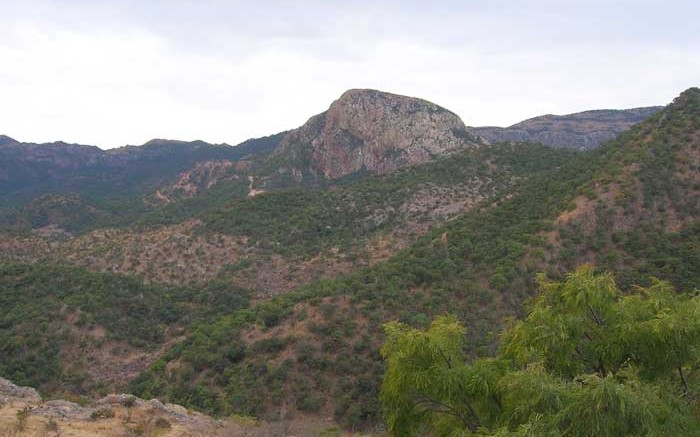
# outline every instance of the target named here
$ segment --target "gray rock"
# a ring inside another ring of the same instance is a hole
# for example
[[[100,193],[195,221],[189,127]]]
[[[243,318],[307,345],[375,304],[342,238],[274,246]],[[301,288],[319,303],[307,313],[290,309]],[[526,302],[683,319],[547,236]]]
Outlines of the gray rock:
[[[31,409],[31,414],[46,417],[50,417],[71,420],[87,420],[95,410],[94,408],[83,407],[75,403],[63,400],[51,400],[43,403]]]
[[[301,127],[286,134],[272,156],[283,157],[292,165],[289,171],[297,181],[305,176],[328,178],[332,179],[362,171],[384,174],[402,167],[427,162],[467,148],[478,146],[477,141],[457,115],[439,106],[425,100],[372,90],[349,90],[333,103],[327,111],[312,118]]]
[[[0,377],[0,399],[9,400],[20,400],[32,403],[37,403],[41,401],[41,397],[37,391],[33,388],[27,387],[21,387],[17,386],[8,380]]]

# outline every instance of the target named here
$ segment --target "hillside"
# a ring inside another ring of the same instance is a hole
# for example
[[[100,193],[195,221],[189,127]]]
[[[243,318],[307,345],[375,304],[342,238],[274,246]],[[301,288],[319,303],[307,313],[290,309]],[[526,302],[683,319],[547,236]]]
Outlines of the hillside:
[[[377,349],[382,339],[381,326],[385,321],[398,319],[415,326],[424,326],[430,319],[447,311],[456,314],[468,327],[471,355],[487,354],[494,345],[493,333],[502,323],[503,317],[518,314],[523,301],[533,294],[535,273],[545,271],[553,278],[587,260],[615,272],[624,291],[636,284],[647,284],[652,273],[683,289],[693,290],[700,276],[698,208],[698,179],[700,136],[700,89],[684,91],[672,104],[606,146],[528,179],[510,194],[437,228],[388,260],[332,280],[314,282],[245,311],[232,313],[213,322],[200,324],[193,334],[161,358],[132,385],[136,393],[148,396],[157,395],[218,414],[236,410],[271,418],[291,409],[331,414],[347,427],[365,427],[378,422],[377,390],[383,368]]]
[[[1,137],[0,151],[29,173],[15,174],[8,164],[0,194],[14,204],[0,213],[11,227],[0,239],[0,321],[0,376],[37,388],[45,395],[94,400],[111,392],[128,390],[145,399],[154,397],[218,416],[253,415],[274,423],[332,418],[348,429],[370,429],[379,423],[378,387],[384,367],[379,355],[383,322],[397,319],[419,328],[445,312],[454,313],[468,327],[471,357],[492,352],[504,317],[521,315],[523,302],[533,294],[535,273],[546,272],[555,280],[585,261],[614,272],[623,291],[648,283],[652,274],[671,281],[678,289],[694,290],[700,277],[699,201],[700,197],[700,89],[689,89],[668,106],[596,150],[581,152],[529,143],[480,144],[453,113],[423,100],[367,90],[351,90],[299,129],[235,147],[158,141],[111,151],[68,145],[25,145]],[[612,126],[629,118],[616,113],[593,115],[599,124],[607,116]]]
[[[297,182],[290,178],[287,165],[303,144],[297,141],[301,132],[309,132],[309,123],[297,130],[278,135],[279,145],[271,155],[250,156],[237,161],[224,159],[199,161],[164,185],[140,195],[112,200],[73,193],[43,195],[4,215],[21,230],[0,240],[0,262],[40,262],[85,267],[92,271],[138,275],[153,283],[199,283],[217,278],[266,294],[275,294],[299,286],[313,278],[330,278],[388,258],[432,228],[508,191],[534,173],[558,165],[573,156],[570,152],[550,150],[533,144],[495,146],[483,150],[453,134],[464,127],[457,116],[427,101],[368,90],[351,90],[331,105],[329,121],[310,144],[314,156],[329,148],[343,148],[342,135],[356,135],[364,141],[359,150],[364,157],[371,149],[384,150],[398,137],[406,153],[419,153],[408,161],[387,155],[386,168],[357,168],[340,178],[334,174]],[[152,143],[142,147],[163,149],[171,146]],[[138,147],[114,153],[141,153]],[[320,163],[313,160],[306,164],[313,167]]]
[[[498,127],[481,127],[473,128],[472,132],[486,142],[491,144],[501,142],[536,142],[552,147],[571,148],[581,150],[587,150],[596,148],[602,144],[613,139],[626,130],[662,109],[660,106],[619,110],[594,110],[560,116],[554,115],[545,115],[525,120],[506,128]]]
[[[246,305],[249,298],[256,300],[285,292],[315,279],[330,278],[385,260],[434,227],[508,192],[528,177],[572,159],[572,154],[532,145],[495,147],[487,150],[465,152],[425,166],[406,169],[393,174],[344,183],[322,191],[284,190],[240,200],[192,221],[148,230],[128,229],[98,230],[75,238],[13,237],[0,240],[0,258],[7,263],[23,263],[0,266],[0,287],[8,292],[0,297],[8,311],[0,325],[0,343],[3,356],[0,373],[20,383],[37,387],[45,393],[89,394],[105,390],[124,390],[124,385],[197,324]]]
[[[143,226],[96,230],[71,238],[52,238],[39,235],[9,236],[0,241],[0,260],[7,262],[51,262],[85,267],[91,270],[141,275],[149,281],[171,283],[193,283],[225,278],[241,286],[265,293],[275,293],[288,290],[313,278],[331,277],[385,259],[408,245],[435,225],[450,220],[495,197],[509,192],[527,177],[560,164],[574,156],[571,152],[548,149],[537,145],[504,145],[481,150],[471,150],[421,166],[408,168],[387,175],[339,181],[324,189],[294,188],[282,189],[251,197],[242,194],[234,198],[233,184],[223,183],[193,198],[174,202],[145,217]],[[68,225],[80,224],[77,216]]]

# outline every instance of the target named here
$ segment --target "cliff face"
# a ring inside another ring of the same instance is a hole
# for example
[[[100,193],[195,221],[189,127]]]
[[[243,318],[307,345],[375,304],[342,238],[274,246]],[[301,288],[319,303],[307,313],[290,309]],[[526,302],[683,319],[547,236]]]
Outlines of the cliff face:
[[[526,120],[506,128],[498,127],[481,127],[473,128],[472,132],[488,143],[509,142],[536,142],[550,147],[569,148],[584,150],[592,149],[614,138],[632,126],[659,111],[663,107],[655,106],[654,107],[638,108],[623,110],[596,110],[560,116],[554,115],[544,115]]]
[[[424,100],[372,90],[350,90],[345,93],[325,112],[312,118],[301,127],[288,133],[274,152],[276,156],[286,156],[292,164],[292,172],[298,180],[305,173],[331,179],[362,171],[384,174],[401,167],[430,161],[469,147],[476,147],[477,143],[458,116],[439,106]]]

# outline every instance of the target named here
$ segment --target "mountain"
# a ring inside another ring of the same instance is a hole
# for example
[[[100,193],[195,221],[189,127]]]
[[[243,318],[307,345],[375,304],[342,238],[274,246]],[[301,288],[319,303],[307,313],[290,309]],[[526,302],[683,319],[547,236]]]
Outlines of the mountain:
[[[189,197],[208,189],[218,181],[232,179],[233,164],[243,159],[267,154],[274,149],[285,132],[270,136],[248,140],[237,146],[214,145],[199,141],[190,142],[156,139],[142,145],[103,150],[96,147],[59,142],[46,144],[21,143],[6,137],[0,141],[0,227],[16,231],[38,230],[50,233],[77,233],[98,227],[131,225],[137,217],[177,198]]]
[[[479,146],[458,116],[439,106],[424,100],[373,90],[358,89],[347,91],[324,112],[311,118],[305,125],[286,134],[275,150],[273,156],[284,156],[288,163],[292,177],[298,181],[305,177],[333,179],[359,172],[368,172],[384,174],[405,166],[428,162],[458,151]]]
[[[17,141],[10,137],[5,135],[0,135],[0,145],[10,144],[15,143],[17,143]]]
[[[586,262],[614,271],[623,290],[633,290],[635,284],[650,284],[652,275],[670,281],[680,289],[692,290],[700,277],[700,231],[698,201],[698,175],[700,139],[700,88],[685,91],[672,104],[598,150],[573,156],[569,161],[535,173],[508,192],[489,200],[440,226],[384,261],[332,279],[314,281],[262,303],[198,325],[194,334],[153,364],[132,386],[137,394],[160,396],[214,412],[241,411],[266,417],[278,417],[280,411],[315,412],[333,417],[348,428],[366,427],[379,421],[378,389],[383,368],[378,349],[383,339],[382,324],[397,319],[414,326],[424,326],[431,318],[450,311],[467,325],[471,355],[487,355],[495,346],[492,333],[503,325],[503,318],[521,313],[524,301],[534,294],[537,271],[558,279],[573,266]],[[207,400],[193,401],[192,394],[197,393]]]
[[[101,181],[98,172],[75,182],[68,174],[82,175],[107,153],[82,146],[67,147],[65,163],[49,153],[47,176],[62,181],[57,192],[42,188],[18,201],[10,216],[32,232],[4,232],[0,240],[0,355],[0,375],[51,396],[99,398],[110,392],[128,391],[147,400],[154,397],[218,416],[249,414],[276,423],[332,418],[347,429],[371,429],[381,421],[378,392],[383,366],[379,353],[383,323],[397,319],[420,328],[436,315],[453,312],[469,329],[469,354],[486,355],[495,348],[504,317],[522,314],[523,303],[534,293],[536,273],[544,272],[556,279],[585,261],[614,272],[626,292],[651,281],[651,274],[673,282],[679,289],[692,290],[700,277],[699,193],[700,89],[690,89],[665,108],[593,151],[578,151],[532,143],[480,144],[453,113],[422,100],[365,90],[352,90],[301,128],[264,141],[264,152],[232,158],[229,147],[158,142],[120,150],[123,155],[137,154],[133,166],[158,170],[153,174],[134,172],[132,188],[101,191],[85,181]],[[45,149],[28,147],[30,160],[15,157],[17,163],[37,170]],[[155,163],[172,149],[176,163],[159,169]],[[1,148],[24,151],[23,146],[4,139]],[[1,192],[11,199],[20,186]]]
[[[521,181],[544,169],[557,166],[571,158],[572,152],[547,148],[537,145],[501,145],[483,149],[470,149],[425,165],[404,168],[389,174],[333,182],[325,188],[293,187],[250,196],[248,182],[235,172],[205,191],[199,190],[218,167],[208,164],[206,172],[188,171],[183,183],[159,190],[164,198],[175,191],[199,193],[191,197],[172,195],[172,201],[139,216],[127,226],[95,229],[72,237],[49,240],[42,235],[55,234],[101,218],[84,199],[62,195],[45,196],[31,203],[28,212],[20,211],[20,219],[36,227],[31,235],[8,236],[0,241],[0,260],[16,262],[58,262],[85,267],[91,270],[138,274],[150,281],[173,283],[201,282],[223,277],[260,292],[276,294],[306,282],[309,277],[329,277],[390,256],[430,229],[512,189]]]
[[[32,218],[32,201],[46,195],[79,196],[101,220],[98,224],[84,219],[81,226],[67,226],[74,232],[101,225],[117,225],[135,220],[135,215],[145,213],[157,206],[170,203],[175,199],[192,197],[210,189],[220,181],[240,180],[232,189],[237,192],[247,181],[249,194],[302,184],[308,186],[343,177],[370,173],[384,174],[402,167],[433,161],[461,150],[478,147],[480,139],[491,143],[501,141],[529,141],[557,147],[587,148],[615,136],[658,108],[644,108],[620,111],[594,111],[562,117],[544,116],[522,122],[510,128],[467,128],[454,113],[424,100],[372,90],[349,90],[333,103],[327,111],[312,118],[300,128],[267,137],[248,140],[235,147],[208,144],[201,141],[187,142],[156,139],[141,146],[128,146],[104,151],[96,147],[62,143],[37,144],[21,143],[5,135],[0,138],[0,225],[20,228],[29,222],[44,223],[42,211],[37,211],[38,218]],[[22,217],[17,217],[17,208],[23,208]]]
[[[183,342],[184,363],[166,367],[176,373],[190,367],[190,359],[202,360],[192,372],[206,371],[203,381],[235,363],[249,363],[249,357],[262,366],[263,354],[278,349],[288,335],[273,339],[265,333],[247,340],[245,349],[227,343],[217,352],[218,342],[209,343],[210,330],[237,309],[246,312],[246,324],[258,319],[270,334],[276,333],[275,327],[288,318],[273,296],[297,298],[300,289],[321,279],[345,278],[372,266],[380,266],[438,225],[456,219],[514,191],[524,181],[570,160],[576,153],[531,145],[500,145],[485,149],[470,149],[427,164],[404,168],[389,174],[342,181],[323,189],[294,188],[230,200],[185,222],[148,228],[99,229],[78,236],[54,238],[39,235],[3,237],[0,241],[0,293],[0,306],[8,310],[0,315],[0,374],[54,396],[122,390],[151,364],[157,368],[164,354],[172,354],[172,360],[182,360],[172,346]],[[179,392],[188,398],[176,398],[185,406],[218,414],[245,413],[275,422],[281,419],[269,410],[267,395],[260,397],[261,405],[249,404],[250,386],[237,390],[242,400],[219,411],[219,395],[207,388],[187,384]],[[295,396],[287,400],[288,417],[338,417],[345,423],[356,421],[333,411],[335,401],[327,403],[321,416],[316,394],[301,396],[315,374],[309,372],[288,387]],[[144,398],[168,396],[158,390],[172,390],[156,376],[147,388],[143,379],[134,389]],[[212,190],[199,197],[171,203],[165,209],[214,195]],[[223,324],[221,335],[237,338],[237,330]],[[359,399],[373,409],[372,390]],[[265,302],[275,299],[269,306],[251,306],[251,302]],[[324,300],[317,302],[325,308],[333,306]],[[368,417],[359,422],[366,424],[375,419]]]
[[[563,147],[584,150],[594,149],[604,143],[613,139],[633,125],[661,110],[660,106],[649,107],[620,110],[594,110],[560,116],[554,115],[544,115],[523,121],[506,128],[498,127],[481,127],[471,128],[472,132],[486,142],[491,144],[501,142],[535,142],[554,147]]]
[[[69,193],[107,198],[116,198],[144,194],[168,182],[197,163],[203,161],[228,160],[235,161],[247,156],[266,153],[274,148],[283,134],[247,141],[236,147],[225,145],[214,145],[199,141],[188,142],[156,139],[139,146],[128,146],[106,150],[96,147],[59,142],[44,144],[21,143],[5,137],[0,141],[0,200],[3,205],[16,205],[46,194],[60,194]]]
[[[467,128],[454,113],[424,100],[372,90],[350,90],[345,93],[323,113],[313,117],[300,128],[267,137],[248,140],[235,147],[209,144],[201,141],[187,142],[157,139],[140,146],[128,146],[104,151],[96,147],[59,142],[44,144],[21,143],[7,136],[0,136],[0,200],[5,207],[17,207],[46,194],[76,194],[97,200],[152,195],[160,188],[178,184],[190,173],[212,166],[220,168],[245,158],[237,170],[245,178],[254,176],[253,184],[265,189],[324,179],[333,179],[354,174],[373,173],[384,174],[405,166],[425,163],[468,148],[478,147],[480,139],[492,144],[503,141],[535,142],[554,147],[593,148],[619,134],[660,108],[654,107],[615,111],[611,110],[591,111],[564,116],[547,115],[527,120],[507,128],[485,127]],[[205,184],[210,188],[217,180],[208,179]],[[191,187],[184,189],[186,195],[192,195]],[[288,180],[281,184],[274,181],[280,178]],[[154,203],[164,203],[163,199],[155,199]],[[271,152],[271,157],[261,158]]]

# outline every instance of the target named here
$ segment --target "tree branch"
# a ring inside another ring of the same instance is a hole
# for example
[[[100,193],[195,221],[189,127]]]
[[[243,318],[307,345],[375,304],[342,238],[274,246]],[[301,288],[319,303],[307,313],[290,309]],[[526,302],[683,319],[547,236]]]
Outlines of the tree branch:
[[[448,367],[448,369],[452,369],[452,365],[451,360],[439,346],[437,349],[440,353],[440,354],[446,363]]]
[[[690,399],[690,394],[686,379],[685,377],[681,366],[677,366],[679,367],[677,368],[681,381],[683,389],[684,395],[689,402]]]
[[[476,422],[472,423],[467,416],[462,413],[456,408],[442,402],[429,397],[423,394],[419,394],[418,397],[422,397],[422,399],[416,399],[416,405],[423,408],[424,410],[451,415],[457,418],[473,433],[477,432],[479,425],[480,427],[478,418],[471,407],[468,402],[466,405],[471,414],[474,418]],[[427,402],[428,406],[422,406]]]
[[[590,304],[587,304],[587,306],[594,321],[595,321],[596,325],[601,326],[603,325],[603,321],[597,313],[595,309],[590,306]]]

